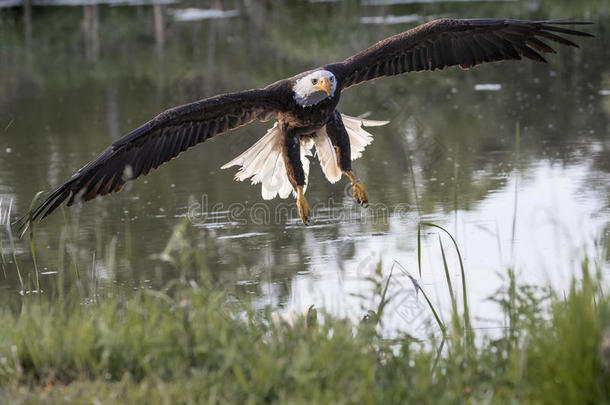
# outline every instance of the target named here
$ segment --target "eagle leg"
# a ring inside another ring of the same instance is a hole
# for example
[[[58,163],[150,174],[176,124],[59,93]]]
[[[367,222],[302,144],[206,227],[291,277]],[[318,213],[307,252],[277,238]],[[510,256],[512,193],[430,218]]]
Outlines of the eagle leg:
[[[356,202],[363,207],[368,207],[368,194],[362,182],[354,173],[351,166],[351,150],[349,136],[341,118],[340,113],[336,109],[326,126],[328,135],[335,149],[340,169],[351,181],[353,197]]]
[[[282,154],[285,164],[287,177],[297,195],[297,199],[296,203],[299,216],[305,225],[309,225],[310,209],[307,201],[304,195],[304,187],[306,183],[306,178],[301,159],[300,144],[300,137],[296,130],[286,125],[282,127],[284,135],[284,140]]]
[[[304,196],[303,187],[301,186],[297,186],[297,200],[296,202],[298,213],[304,225],[309,225],[310,209],[307,201]]]
[[[353,198],[360,205],[366,209],[369,205],[368,198],[368,194],[364,185],[360,179],[355,175],[353,171],[349,171],[345,173],[351,181]]]

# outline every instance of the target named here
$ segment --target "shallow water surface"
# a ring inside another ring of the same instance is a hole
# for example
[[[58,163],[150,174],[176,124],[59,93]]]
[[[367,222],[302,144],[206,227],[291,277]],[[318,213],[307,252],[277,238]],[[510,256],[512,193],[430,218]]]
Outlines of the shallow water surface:
[[[398,293],[387,326],[417,330],[430,316],[406,274],[411,274],[445,309],[449,301],[438,238],[448,256],[454,291],[461,293],[458,261],[450,239],[434,228],[422,228],[422,274],[420,279],[417,258],[418,222],[440,224],[455,236],[465,264],[470,302],[480,328],[500,325],[490,301],[511,266],[521,281],[564,288],[585,254],[609,269],[608,245],[610,228],[610,91],[608,7],[604,2],[453,2],[383,5],[352,2],[321,3],[291,2],[268,4],[235,1],[214,12],[214,4],[179,2],[139,6],[34,7],[29,21],[19,9],[0,9],[0,192],[3,213],[11,200],[13,217],[25,213],[35,192],[55,187],[109,144],[165,108],[223,92],[261,86],[303,70],[346,57],[383,38],[439,16],[538,18],[576,17],[597,22],[583,29],[596,35],[594,39],[577,38],[580,50],[555,45],[560,54],[548,56],[548,65],[524,61],[485,65],[469,71],[455,69],[383,79],[346,91],[339,106],[342,113],[392,121],[384,127],[369,128],[375,139],[353,166],[370,191],[371,207],[365,211],[352,202],[346,180],[330,185],[313,159],[307,197],[314,210],[312,227],[301,226],[292,199],[263,201],[258,187],[232,181],[235,170],[219,168],[257,140],[271,124],[254,124],[196,147],[152,174],[128,185],[121,193],[56,213],[36,228],[36,247],[42,289],[51,294],[59,282],[70,285],[76,272],[85,286],[94,279],[95,285],[88,293],[120,286],[160,288],[180,275],[176,267],[159,259],[177,225],[186,220],[186,238],[222,288],[250,296],[256,304],[300,311],[313,304],[336,314],[359,317],[373,305],[369,280],[380,262],[385,277],[392,273],[391,290]],[[10,251],[6,232],[1,233],[6,275],[0,275],[0,294],[6,302],[19,303],[21,287]],[[14,245],[26,284],[34,284],[33,266],[26,239]]]

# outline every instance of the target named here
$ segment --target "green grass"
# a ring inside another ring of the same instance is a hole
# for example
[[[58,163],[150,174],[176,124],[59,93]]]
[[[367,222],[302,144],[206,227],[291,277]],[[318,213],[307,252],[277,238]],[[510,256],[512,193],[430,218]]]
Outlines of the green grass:
[[[507,327],[489,335],[471,328],[466,299],[461,307],[453,296],[450,322],[444,323],[438,310],[428,301],[442,334],[420,341],[405,334],[389,341],[378,334],[378,326],[393,295],[388,292],[394,276],[384,278],[380,265],[371,281],[375,305],[360,322],[336,318],[312,307],[292,325],[278,320],[270,308],[255,310],[250,304],[218,289],[202,269],[197,282],[188,279],[185,272],[161,291],[144,289],[134,294],[118,289],[92,300],[85,300],[82,291],[76,288],[57,299],[43,295],[25,296],[20,310],[0,309],[0,393],[3,403],[19,404],[42,403],[106,403],[147,404],[204,403],[377,404],[406,403],[455,404],[459,403],[610,404],[610,297],[604,292],[599,267],[585,260],[570,289],[559,296],[551,290],[518,285],[513,272],[509,270],[504,288],[493,296],[505,317]],[[174,264],[178,270],[198,264],[197,255],[184,244],[185,224],[179,224],[160,258]],[[466,282],[462,268],[462,289]]]

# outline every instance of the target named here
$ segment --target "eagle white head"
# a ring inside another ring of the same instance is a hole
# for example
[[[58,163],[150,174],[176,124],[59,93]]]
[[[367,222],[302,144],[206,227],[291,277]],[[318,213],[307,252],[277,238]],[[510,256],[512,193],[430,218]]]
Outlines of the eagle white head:
[[[318,70],[298,79],[293,87],[294,98],[298,105],[305,107],[311,106],[317,104],[327,98],[333,97],[337,86],[335,77],[332,72],[325,70]]]

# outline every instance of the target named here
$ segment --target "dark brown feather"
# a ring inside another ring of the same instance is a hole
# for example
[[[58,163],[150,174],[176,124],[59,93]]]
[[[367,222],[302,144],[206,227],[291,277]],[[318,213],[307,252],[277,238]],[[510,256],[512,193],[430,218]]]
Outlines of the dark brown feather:
[[[338,64],[327,65],[331,68],[341,64],[341,69],[332,70],[344,88],[377,78],[416,71],[441,69],[445,67],[458,65],[466,69],[484,62],[507,60],[517,60],[523,57],[542,62],[546,61],[540,53],[556,53],[549,45],[541,41],[538,37],[571,46],[578,46],[563,36],[592,36],[587,33],[564,27],[590,23],[585,22],[549,21],[534,21],[499,19],[440,19],[422,25],[384,40]]]
[[[534,37],[533,37],[526,40],[526,44],[531,47],[532,47],[541,52],[547,53],[551,53],[556,54],[556,51],[551,47],[542,41]]]
[[[557,35],[550,32],[542,31],[540,31],[537,35],[551,40],[562,44],[574,47],[578,47],[579,46],[575,43],[567,39]]]
[[[281,111],[286,102],[288,84],[280,82],[267,88],[222,95],[167,110],[114,143],[76,173],[66,182],[53,191],[32,213],[32,220],[45,218],[66,200],[69,205],[120,190],[126,181],[145,175],[151,170],[174,158],[192,146],[216,135],[249,123],[255,119],[266,120],[269,116]],[[29,226],[27,219],[23,225]]]
[[[265,121],[275,116],[291,117],[290,120],[298,120],[302,112],[293,100],[292,83],[308,71],[291,78],[277,82],[265,88],[216,96],[167,110],[114,143],[55,190],[33,211],[31,218],[22,218],[26,230],[30,220],[45,218],[66,200],[68,205],[120,190],[128,180],[134,179],[167,162],[191,147],[216,135],[247,124],[256,119]],[[539,38],[570,46],[578,46],[564,36],[592,36],[587,33],[563,27],[588,23],[583,22],[506,20],[500,19],[439,19],[388,38],[343,61],[321,67],[334,73],[341,90],[368,80],[415,71],[442,69],[449,66],[473,67],[483,62],[528,58],[538,61],[545,61],[539,53],[555,53],[554,49]],[[323,124],[326,114],[333,113],[340,96],[337,92],[332,100],[319,105],[311,114]]]

